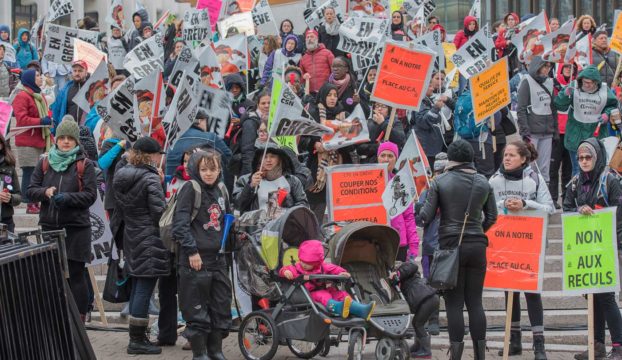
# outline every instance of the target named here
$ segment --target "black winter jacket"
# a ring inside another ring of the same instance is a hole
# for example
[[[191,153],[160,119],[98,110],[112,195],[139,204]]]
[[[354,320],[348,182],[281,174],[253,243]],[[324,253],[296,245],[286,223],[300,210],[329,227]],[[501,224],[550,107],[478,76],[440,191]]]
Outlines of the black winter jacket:
[[[169,253],[159,236],[159,221],[166,205],[164,191],[157,171],[154,167],[147,165],[136,166],[129,164],[118,170],[115,175],[113,184],[116,200],[115,217],[118,213],[124,220],[124,247],[127,267],[130,275],[136,277],[152,277],[165,276],[169,274]]]
[[[418,266],[415,263],[407,262],[406,263],[402,263],[398,269],[400,285],[400,288],[410,307],[411,313],[417,314],[419,308],[423,302],[430,298],[436,296],[436,290],[429,286],[426,279],[422,277],[418,270]]]
[[[251,173],[253,170],[252,165],[255,154],[255,142],[258,136],[257,131],[260,128],[261,120],[256,110],[251,112],[247,113],[248,115],[244,117],[241,124],[242,128],[241,139],[239,139],[241,156],[241,169],[240,174],[235,175],[245,175]]]
[[[14,206],[21,204],[21,189],[18,175],[14,166],[10,166],[5,163],[2,156],[0,160],[0,179],[3,183],[3,189],[0,189],[2,192],[5,188],[11,195],[11,199],[9,203],[2,203],[1,212],[0,217],[4,219],[12,217],[14,213]]]
[[[444,137],[440,127],[443,126],[440,110],[434,104],[431,98],[426,96],[422,101],[419,111],[413,112],[410,123],[414,129],[418,140],[427,156],[434,156],[443,150],[444,146]],[[456,104],[450,99],[447,104],[448,107],[453,110]]]
[[[483,175],[477,174],[471,164],[461,164],[450,168],[444,173],[432,180],[427,200],[422,209],[420,214],[425,226],[434,220],[437,209],[440,209],[439,245],[441,249],[449,249],[457,247],[464,220],[466,208],[472,191],[472,201],[464,232],[463,242],[481,242],[487,245],[488,241],[485,232],[496,222],[497,212],[493,190],[488,181]]]

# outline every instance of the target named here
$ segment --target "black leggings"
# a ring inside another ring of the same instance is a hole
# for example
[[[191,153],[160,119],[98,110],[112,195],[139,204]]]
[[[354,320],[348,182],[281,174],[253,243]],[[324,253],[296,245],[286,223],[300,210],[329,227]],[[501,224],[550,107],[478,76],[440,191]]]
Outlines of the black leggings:
[[[428,334],[425,329],[425,325],[433,314],[438,311],[440,302],[438,295],[435,295],[422,302],[416,312],[413,325],[416,333],[416,338],[422,338],[427,336]]]
[[[542,334],[544,330],[543,323],[543,308],[541,294],[533,293],[524,293],[527,305],[528,314],[530,321],[532,332],[537,335]],[[512,323],[512,330],[519,331],[521,327],[520,323],[521,317],[520,292],[514,292],[513,294]],[[507,300],[508,292],[505,292],[506,303],[507,305]]]
[[[85,275],[85,263],[71,260],[68,259],[69,281],[69,285],[76,305],[80,314],[86,314],[88,311],[88,296],[89,298],[87,283]]]
[[[615,293],[611,292],[612,293],[606,293],[594,294],[594,316],[595,338],[596,342],[605,343],[605,323],[607,323],[611,337],[611,342],[614,344],[622,344],[622,318],[615,297]]]
[[[469,317],[469,327],[472,341],[485,340],[487,323],[485,314],[482,303],[483,285],[486,272],[486,245],[482,243],[463,243],[460,247],[460,264],[457,285],[454,289],[445,291],[444,296],[447,315],[449,337],[451,342],[462,342],[464,338],[464,323],[463,312],[465,303],[466,305]]]

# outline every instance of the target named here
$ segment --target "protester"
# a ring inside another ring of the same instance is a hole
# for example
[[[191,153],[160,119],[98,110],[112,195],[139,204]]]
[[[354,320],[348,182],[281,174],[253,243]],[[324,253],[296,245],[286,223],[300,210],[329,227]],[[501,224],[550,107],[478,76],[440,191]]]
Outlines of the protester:
[[[8,98],[15,88],[19,80],[15,74],[11,72],[11,68],[5,60],[5,44],[0,43],[0,98]]]
[[[393,11],[391,17],[391,36],[393,40],[398,41],[405,41],[407,38],[404,28],[404,18],[403,14],[399,11]]]
[[[56,137],[56,144],[52,147],[47,155],[38,161],[27,190],[28,198],[32,201],[41,202],[41,211],[39,217],[39,223],[44,231],[65,230],[65,248],[67,257],[69,277],[69,284],[81,319],[83,323],[88,310],[88,292],[85,274],[85,264],[91,262],[91,223],[88,209],[95,202],[98,195],[94,164],[85,158],[79,142],[79,128],[76,122],[70,119],[64,119],[57,128]]]
[[[373,89],[377,72],[377,66],[371,66],[367,71],[365,78],[361,87],[361,91],[359,95],[365,116],[369,118],[371,114],[372,109],[372,105],[371,96]]]
[[[575,22],[575,29],[578,35],[582,35],[584,36],[590,34],[594,34],[596,30],[596,23],[592,16],[585,14],[587,15],[581,15]]]
[[[246,97],[246,89],[244,80],[239,73],[236,73],[225,76],[224,79],[225,88],[233,97],[233,101],[232,105],[233,115],[232,122],[238,123],[242,115],[254,107],[256,104]]]
[[[472,36],[476,34],[479,29],[479,26],[477,22],[477,18],[470,16],[466,16],[463,22],[464,28],[458,31],[455,36],[453,41],[457,49],[460,49]]]
[[[284,72],[284,68],[290,65],[298,66],[301,56],[300,54],[295,52],[298,42],[298,37],[294,35],[288,35],[282,45],[282,48],[278,50],[274,50],[269,56],[265,64],[262,77],[259,85],[271,87],[273,72],[277,74],[281,74]]]
[[[183,38],[176,38],[175,43],[174,50],[166,60],[164,64],[163,79],[168,80],[173,70],[175,64],[181,52],[185,45]]]
[[[16,159],[11,149],[10,143],[6,140],[4,136],[0,135],[0,175],[2,179],[0,193],[1,213],[1,218],[0,222],[8,226],[7,227],[8,231],[15,232],[15,224],[13,220],[14,207],[19,205],[21,203],[22,195],[18,176],[16,170]]]
[[[334,56],[345,56],[345,53],[342,51],[337,49],[340,39],[339,33],[339,29],[341,24],[339,19],[337,19],[336,13],[334,7],[326,7],[323,11],[324,21],[320,26],[318,30],[319,38],[319,42],[325,45],[326,49],[332,52]]]
[[[51,62],[44,58],[43,58],[41,63],[42,69],[42,73],[48,78],[53,79],[55,86],[54,93],[57,97],[60,91],[66,86],[67,81],[67,77],[71,72],[71,66],[65,64],[61,65]]]
[[[245,175],[253,172],[252,164],[256,150],[256,141],[260,135],[260,130],[261,124],[264,124],[264,130],[267,136],[267,126],[270,104],[271,93],[265,90],[256,96],[257,102],[257,109],[246,114],[242,121],[242,132],[239,138],[239,155],[235,162],[240,162],[241,169],[237,175]]]
[[[362,158],[361,162],[375,162],[377,151],[380,145],[385,139],[387,131],[389,131],[391,108],[385,104],[376,101],[373,105],[373,112],[371,116],[367,121],[370,141],[356,146],[358,154]],[[388,140],[402,148],[406,141],[406,136],[401,122],[394,118],[393,120]]]
[[[262,48],[260,52],[257,65],[259,74],[263,75],[266,64],[269,56],[275,51],[279,50],[278,42],[280,41],[280,38],[273,35],[264,36]],[[299,38],[296,35],[297,43]]]
[[[87,80],[89,76],[88,71],[88,66],[86,62],[82,60],[77,60],[72,63],[72,78],[59,93],[56,101],[52,104],[51,109],[53,113],[52,117],[54,121],[54,128],[56,128],[64,116],[67,114],[71,115],[80,124],[84,122],[84,118],[86,114],[73,100],[76,95],[80,90]]]
[[[512,43],[512,37],[519,32],[518,27],[520,20],[518,14],[511,12],[504,17],[503,22],[505,26],[501,28],[495,41],[495,46],[497,50],[497,54],[499,58],[504,57],[508,57],[509,76],[512,77],[520,70],[521,66],[518,57],[518,51],[515,44]]]
[[[616,72],[617,65],[619,60],[619,55],[610,49],[606,30],[599,30],[594,33],[592,43],[592,63],[598,67],[602,81],[607,84],[608,87],[611,88]]]
[[[30,32],[25,28],[19,28],[18,33],[17,40],[14,46],[16,54],[16,59],[18,64],[21,69],[26,69],[27,66],[31,61],[40,59],[36,48],[30,43],[31,37]]]
[[[463,310],[466,303],[469,319],[469,326],[474,349],[474,359],[484,359],[486,348],[486,326],[487,322],[482,303],[483,285],[487,267],[486,258],[486,249],[488,242],[485,232],[496,222],[497,212],[494,194],[485,177],[477,173],[473,166],[474,154],[471,146],[467,141],[459,140],[452,143],[448,149],[448,163],[446,173],[435,178],[431,183],[427,201],[421,210],[421,216],[424,226],[433,221],[439,208],[440,210],[439,244],[441,249],[457,248],[460,234],[462,238],[459,254],[459,266],[457,284],[455,288],[444,292],[450,342],[450,359],[455,360],[461,359],[464,346],[464,325]]]
[[[3,42],[7,43],[11,43],[11,38],[10,34],[11,32],[10,26],[4,24],[0,24],[0,41]]]
[[[560,27],[560,23],[558,18],[552,17],[553,18],[549,18],[549,23],[550,31],[553,32],[557,31]]]
[[[144,9],[140,9],[135,12],[132,16],[132,21],[135,29],[131,30],[129,36],[128,51],[130,51],[142,41],[142,33],[143,23],[148,22],[149,18],[147,11]]]
[[[616,220],[617,242],[619,249],[622,238],[622,210],[620,203],[622,192],[619,181],[613,174],[609,173],[606,167],[606,151],[604,145],[595,138],[590,138],[581,142],[577,148],[576,155],[578,157],[579,169],[578,175],[573,178],[567,189],[563,204],[564,212],[578,212],[583,215],[592,215],[596,209],[617,206]],[[595,342],[594,346],[595,358],[622,359],[622,320],[614,292],[594,294],[594,334]],[[608,358],[605,343],[605,322],[610,332],[612,346],[611,354]],[[588,351],[574,355],[576,360],[588,360]]]
[[[296,52],[299,53],[304,53],[303,49],[304,49],[304,40],[302,35],[296,35],[294,32],[294,26],[292,21],[288,19],[284,19],[281,23],[279,28],[280,42],[277,46],[282,46],[282,43],[284,43],[287,36],[292,35],[296,36],[300,39],[297,43],[297,47]]]
[[[329,78],[334,57],[333,53],[322,44],[319,43],[319,36],[317,31],[311,29],[306,31],[305,35],[306,47],[306,52],[302,57],[300,61],[300,67],[304,75],[305,79],[309,78],[310,82],[310,89],[307,89],[312,93],[317,93],[322,86]]]
[[[537,173],[530,165],[539,156],[534,144],[519,141],[508,144],[505,148],[503,162],[501,167],[489,181],[494,193],[499,213],[511,214],[524,210],[540,210],[550,214],[554,213],[555,209],[545,181],[544,173]],[[525,293],[525,297],[533,335],[535,360],[546,360],[544,341],[544,318],[541,294],[536,293]],[[520,318],[521,320],[520,292],[513,292],[512,322],[509,355],[520,355],[522,351]],[[499,355],[503,356],[503,350],[499,350]]]

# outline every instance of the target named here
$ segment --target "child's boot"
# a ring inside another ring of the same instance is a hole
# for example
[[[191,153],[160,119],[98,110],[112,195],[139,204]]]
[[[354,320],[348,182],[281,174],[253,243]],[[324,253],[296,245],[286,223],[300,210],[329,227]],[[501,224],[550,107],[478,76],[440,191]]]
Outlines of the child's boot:
[[[431,348],[431,337],[432,336],[428,335],[426,336],[421,338],[417,338],[417,343],[419,344],[419,348],[414,352],[411,352],[411,357],[415,359],[431,359],[432,355]]]
[[[349,317],[352,300],[350,296],[346,296],[343,301],[329,300],[327,304],[327,310],[331,313],[336,316],[342,316],[340,317],[345,318]]]
[[[377,302],[373,301],[368,304],[363,304],[357,301],[352,301],[350,308],[350,313],[354,316],[362,318],[368,321],[371,318]]]

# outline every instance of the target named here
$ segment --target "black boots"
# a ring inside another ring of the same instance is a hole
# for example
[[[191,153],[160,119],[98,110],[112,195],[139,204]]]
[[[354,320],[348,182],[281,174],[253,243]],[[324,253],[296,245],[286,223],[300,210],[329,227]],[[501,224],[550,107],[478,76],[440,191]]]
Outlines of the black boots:
[[[208,359],[213,360],[226,360],[222,351],[222,347],[223,335],[222,331],[218,330],[212,330],[207,337],[207,345]],[[194,343],[193,346],[194,349]]]
[[[439,311],[438,309],[429,317],[428,322],[427,330],[430,335],[438,335],[440,334],[439,315]]]
[[[534,360],[547,360],[545,349],[544,335],[535,335],[533,338]]]
[[[193,354],[193,360],[210,360],[207,354],[206,335],[197,331],[197,334],[188,340],[191,345],[191,347]]]
[[[450,345],[450,352],[449,350],[450,356],[450,360],[461,360],[464,347],[464,342],[451,342]]]
[[[431,335],[426,336],[421,338],[416,338],[416,347],[411,349],[411,355],[410,353],[411,358],[416,359],[430,359],[432,355],[431,346]]]
[[[522,354],[522,352],[521,331],[512,330],[510,334],[509,354],[507,355],[511,356],[520,355]],[[498,353],[499,356],[503,356],[503,349],[501,349]],[[535,337],[534,339],[534,345],[535,343]]]
[[[148,338],[146,333],[149,321],[149,318],[135,318],[130,316],[129,321],[129,332],[130,340],[127,349],[127,354],[161,354],[161,348],[151,343]]]
[[[479,340],[475,341],[474,339],[473,343],[474,351],[474,360],[483,360],[485,359],[486,345],[486,340]]]

